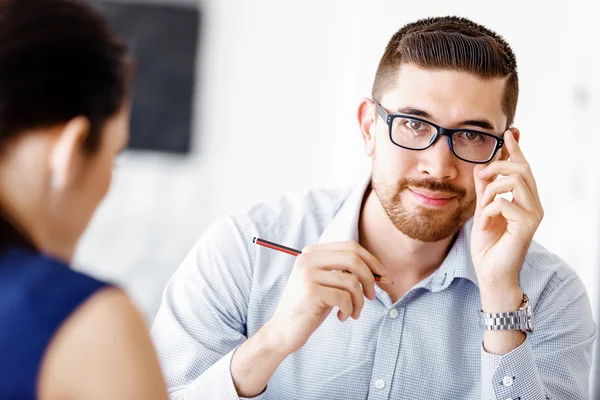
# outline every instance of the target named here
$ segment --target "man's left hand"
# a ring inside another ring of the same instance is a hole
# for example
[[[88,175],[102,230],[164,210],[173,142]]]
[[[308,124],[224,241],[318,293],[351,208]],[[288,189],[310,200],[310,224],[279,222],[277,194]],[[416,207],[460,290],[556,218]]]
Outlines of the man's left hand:
[[[508,130],[504,137],[509,160],[503,161],[495,161],[486,166],[477,166],[474,171],[477,202],[471,238],[471,254],[479,283],[483,310],[487,312],[495,312],[516,311],[522,299],[522,293],[519,287],[519,274],[526,254],[544,213],[539,197],[536,183],[530,168],[511,130]],[[512,202],[496,195],[509,192],[513,195]],[[495,179],[499,175],[503,176]]]

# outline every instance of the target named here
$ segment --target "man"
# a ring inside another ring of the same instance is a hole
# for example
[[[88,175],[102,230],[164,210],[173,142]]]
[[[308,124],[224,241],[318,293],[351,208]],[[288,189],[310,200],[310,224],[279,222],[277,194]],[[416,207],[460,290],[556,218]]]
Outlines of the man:
[[[313,191],[301,197],[289,197],[256,206],[246,214],[230,217],[208,229],[168,284],[152,331],[172,399],[366,399],[587,399],[592,344],[597,333],[584,287],[571,268],[531,240],[544,214],[534,178],[518,143],[520,131],[512,126],[518,95],[517,65],[512,50],[500,36],[462,17],[445,17],[417,21],[402,28],[390,41],[378,68],[371,97],[361,102],[357,115],[367,154],[372,157],[372,174],[364,185],[352,191]],[[254,236],[304,250],[296,257],[252,244]],[[385,276],[394,283],[374,283],[373,273]],[[495,195],[511,193],[513,201]]]

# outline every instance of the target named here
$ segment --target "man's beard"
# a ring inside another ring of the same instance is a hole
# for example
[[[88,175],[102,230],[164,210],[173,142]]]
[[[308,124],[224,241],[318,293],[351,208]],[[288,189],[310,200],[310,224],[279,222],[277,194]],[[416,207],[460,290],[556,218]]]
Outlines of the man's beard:
[[[455,235],[474,214],[476,198],[465,203],[466,190],[445,181],[414,179],[404,179],[395,185],[390,185],[377,181],[374,166],[374,171],[372,181],[372,186],[385,212],[396,228],[410,238],[424,242],[436,242]],[[456,197],[452,201],[459,202],[454,211],[449,213],[447,209],[435,209],[422,206],[417,206],[411,211],[402,204],[401,193],[409,188],[422,188],[431,191],[439,191]]]

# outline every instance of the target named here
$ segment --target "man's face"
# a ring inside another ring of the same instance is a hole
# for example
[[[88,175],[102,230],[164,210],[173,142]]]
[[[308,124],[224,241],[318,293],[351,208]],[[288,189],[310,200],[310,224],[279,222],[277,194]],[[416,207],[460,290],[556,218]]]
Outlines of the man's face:
[[[426,242],[434,242],[453,236],[474,213],[476,203],[473,170],[476,165],[459,159],[452,153],[446,136],[440,136],[430,148],[420,151],[409,150],[396,146],[390,141],[388,126],[371,106],[375,123],[370,129],[371,135],[365,135],[366,144],[373,159],[373,169],[372,182],[373,188],[389,218],[399,230],[411,238]],[[494,134],[505,131],[507,119],[502,110],[502,101],[506,79],[497,78],[484,80],[468,73],[445,70],[424,70],[412,64],[405,64],[399,68],[396,87],[388,89],[380,100],[387,112],[413,115],[447,128],[466,128]],[[483,127],[486,123],[491,125],[491,129]],[[499,159],[500,151],[494,159]]]

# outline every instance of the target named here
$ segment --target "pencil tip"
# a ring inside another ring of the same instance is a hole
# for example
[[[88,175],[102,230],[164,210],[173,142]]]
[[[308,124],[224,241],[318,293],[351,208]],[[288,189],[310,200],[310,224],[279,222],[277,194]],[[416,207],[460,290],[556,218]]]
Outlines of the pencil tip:
[[[256,242],[257,237],[254,237],[253,239],[253,243],[257,243]]]

